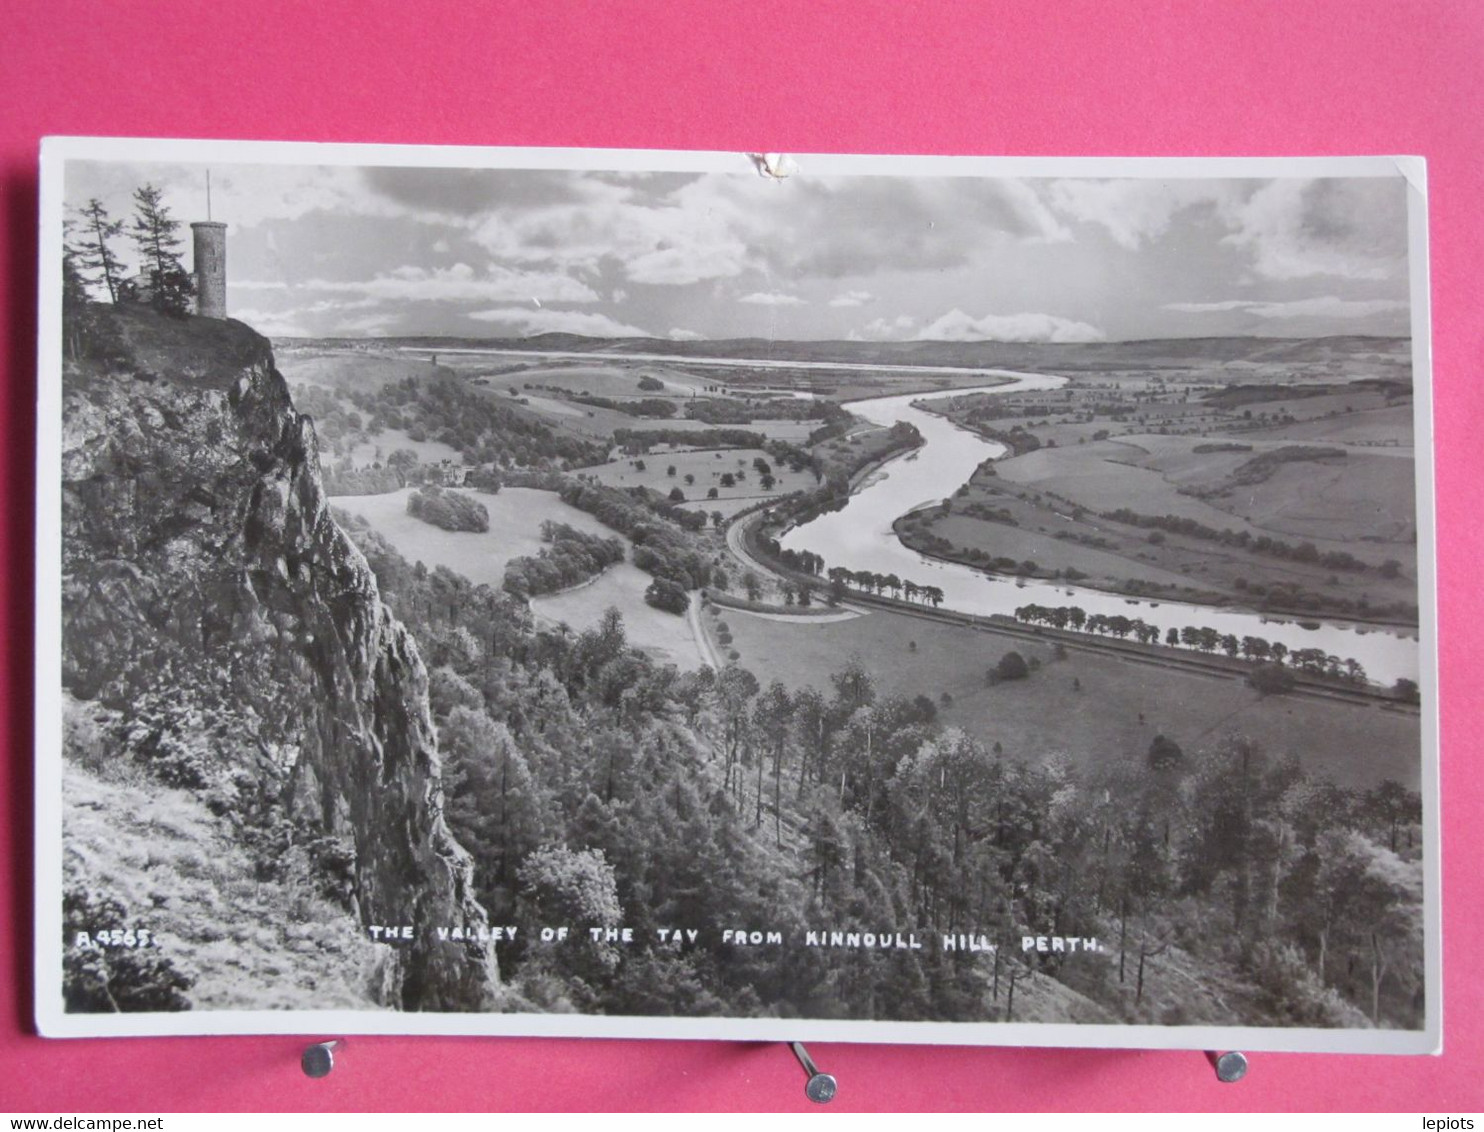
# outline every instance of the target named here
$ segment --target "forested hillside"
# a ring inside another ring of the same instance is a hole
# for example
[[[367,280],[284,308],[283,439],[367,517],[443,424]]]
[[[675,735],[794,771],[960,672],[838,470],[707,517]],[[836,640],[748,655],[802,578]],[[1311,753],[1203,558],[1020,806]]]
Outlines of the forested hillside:
[[[409,566],[370,530],[353,531],[394,607],[423,645],[443,751],[447,820],[475,857],[477,891],[494,922],[632,926],[635,942],[544,947],[530,940],[501,948],[502,969],[522,1000],[545,1009],[920,1019],[1126,1021],[1313,1026],[1416,1026],[1420,1020],[1420,876],[1416,797],[1390,784],[1360,796],[1306,776],[1295,762],[1273,763],[1239,735],[1220,735],[1189,753],[1161,737],[1146,751],[1113,751],[1097,773],[1080,775],[1042,752],[996,751],[936,722],[933,701],[880,698],[863,669],[844,660],[827,687],[790,694],[739,667],[681,675],[628,649],[618,615],[579,635],[535,628],[521,603],[445,571]],[[923,934],[922,950],[839,950],[801,946],[809,930]],[[1098,952],[1025,953],[1024,936],[1098,938]],[[740,947],[721,941],[724,928],[780,931],[784,945]],[[940,933],[983,935],[998,951],[944,952]],[[659,942],[658,931],[700,928],[696,943]]]

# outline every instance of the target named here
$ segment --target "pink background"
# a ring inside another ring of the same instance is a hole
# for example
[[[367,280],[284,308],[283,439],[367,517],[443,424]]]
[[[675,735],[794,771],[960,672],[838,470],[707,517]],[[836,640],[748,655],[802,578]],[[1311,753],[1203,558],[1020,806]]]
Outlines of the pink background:
[[[8,805],[0,810],[0,916],[0,1109],[55,1111],[221,1109],[805,1108],[801,1074],[781,1044],[353,1038],[331,1078],[310,1082],[296,1067],[303,1042],[292,1038],[42,1041],[31,1026],[31,556],[37,145],[44,133],[423,143],[1012,155],[1192,155],[1423,154],[1430,162],[1442,680],[1446,1052],[1440,1059],[1258,1055],[1245,1083],[1219,1086],[1199,1054],[817,1045],[815,1058],[843,1084],[834,1108],[1475,1110],[1484,1107],[1484,979],[1476,949],[1484,935],[1479,865],[1484,839],[1479,560],[1484,541],[1478,506],[1484,315],[1478,276],[1484,267],[1484,7],[1475,0],[1184,0],[1132,0],[900,3],[481,3],[471,0],[166,3],[15,0],[5,6],[0,91],[0,339],[4,349],[0,630],[0,731]]]

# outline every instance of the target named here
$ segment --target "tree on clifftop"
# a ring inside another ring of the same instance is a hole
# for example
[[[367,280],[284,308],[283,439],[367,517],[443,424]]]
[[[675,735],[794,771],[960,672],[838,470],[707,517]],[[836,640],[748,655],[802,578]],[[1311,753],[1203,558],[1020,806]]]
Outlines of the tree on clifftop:
[[[74,209],[74,216],[68,219],[68,227],[71,238],[67,246],[78,274],[84,283],[90,287],[100,283],[105,287],[110,302],[117,302],[118,286],[123,276],[123,265],[110,246],[110,241],[119,237],[125,222],[111,219],[101,201],[92,197],[83,208]]]
[[[180,222],[172,217],[162,200],[162,191],[149,183],[134,191],[136,211],[129,228],[129,234],[137,249],[141,260],[141,271],[149,280],[151,305],[164,312],[174,314],[187,314],[194,284],[181,263],[179,251],[183,242],[179,234]]]

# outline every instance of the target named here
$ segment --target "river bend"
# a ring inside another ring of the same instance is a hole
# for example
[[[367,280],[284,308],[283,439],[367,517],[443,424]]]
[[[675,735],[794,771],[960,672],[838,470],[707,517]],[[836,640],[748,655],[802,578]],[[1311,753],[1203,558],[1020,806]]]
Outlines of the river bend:
[[[977,393],[1001,394],[1059,388],[1066,378],[1006,371],[981,371],[1012,380],[994,386],[884,397],[848,402],[845,407],[866,421],[886,427],[903,420],[915,425],[925,441],[922,447],[889,461],[854,493],[844,508],[791,529],[780,539],[782,547],[819,554],[829,565],[896,575],[922,585],[936,585],[944,594],[943,608],[976,615],[1012,615],[1017,607],[1032,603],[1051,607],[1077,605],[1090,614],[1135,616],[1162,629],[1205,626],[1240,637],[1249,635],[1283,643],[1291,650],[1314,648],[1361,663],[1372,681],[1388,685],[1399,678],[1418,679],[1419,655],[1418,639],[1391,629],[1320,621],[1312,630],[1294,621],[1267,617],[1253,612],[1165,601],[1140,600],[1066,584],[1002,577],[964,565],[929,558],[903,545],[891,527],[895,519],[920,506],[944,500],[968,480],[982,460],[1004,456],[1006,447],[914,406],[912,402]]]

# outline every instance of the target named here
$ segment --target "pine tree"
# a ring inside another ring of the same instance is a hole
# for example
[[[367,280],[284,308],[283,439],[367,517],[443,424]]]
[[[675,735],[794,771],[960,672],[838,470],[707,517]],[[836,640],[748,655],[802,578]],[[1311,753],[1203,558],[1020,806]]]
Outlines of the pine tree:
[[[64,244],[62,275],[62,292],[64,351],[68,358],[77,359],[85,354],[91,320],[88,315],[89,299],[86,282],[78,268],[76,249]]]
[[[162,201],[162,191],[149,183],[135,190],[136,213],[128,231],[140,255],[143,271],[150,277],[152,292],[152,305],[166,313],[183,314],[187,312],[193,288],[192,283],[181,262],[179,253],[183,240],[178,234],[180,222],[174,219]]]
[[[118,286],[123,274],[123,265],[110,246],[110,241],[119,237],[124,229],[124,220],[112,220],[102,202],[92,197],[85,206],[74,210],[75,218],[68,224],[73,241],[68,249],[72,256],[76,270],[84,283],[92,287],[101,283],[107,291],[109,301],[117,303]]]

